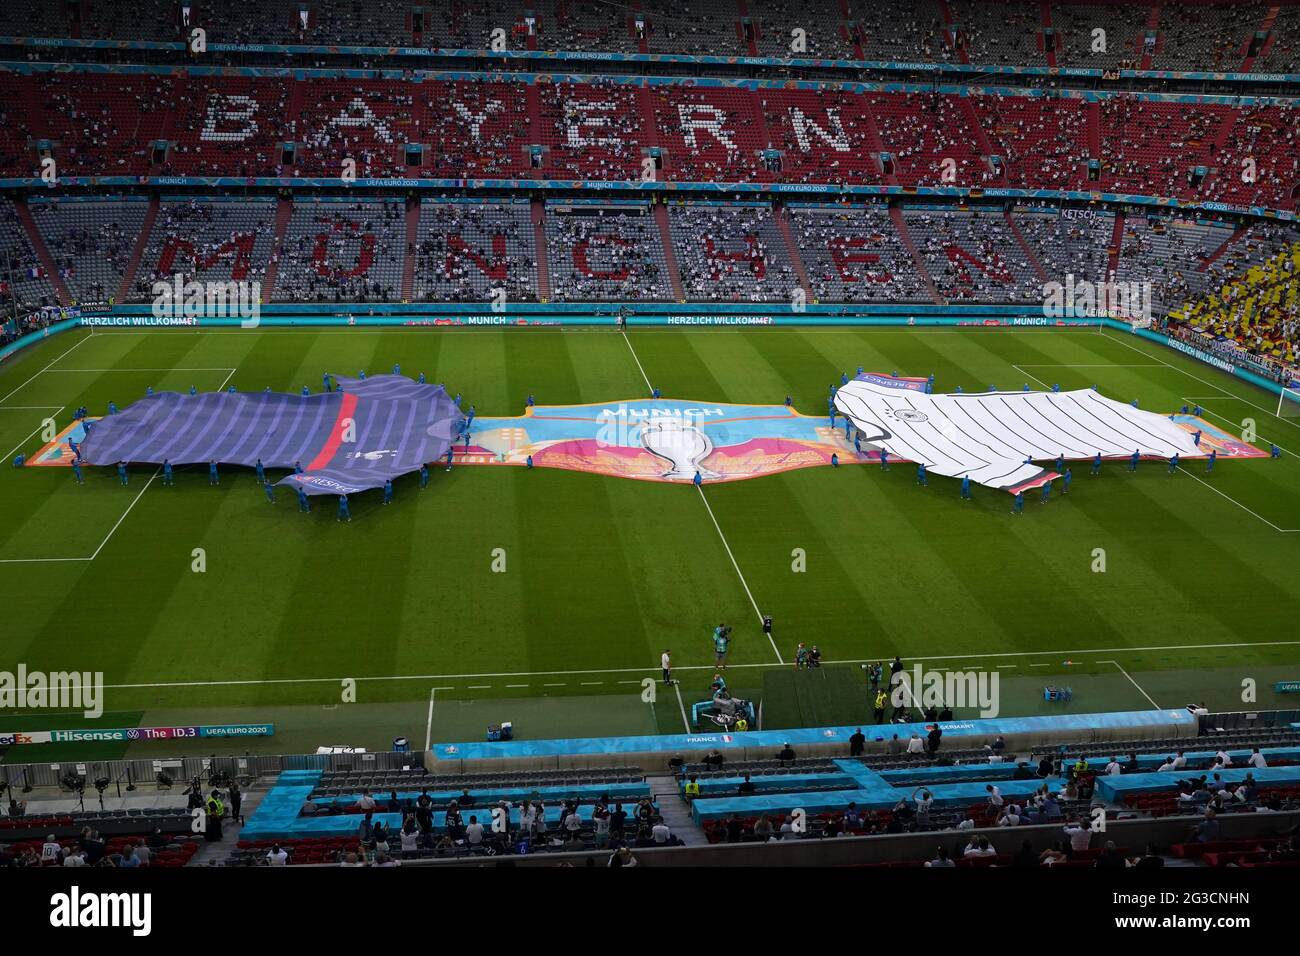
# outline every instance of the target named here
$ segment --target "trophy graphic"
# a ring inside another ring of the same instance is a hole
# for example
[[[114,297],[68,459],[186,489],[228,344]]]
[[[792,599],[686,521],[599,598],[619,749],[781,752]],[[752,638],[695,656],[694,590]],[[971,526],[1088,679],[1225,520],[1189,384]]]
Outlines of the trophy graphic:
[[[712,442],[698,426],[679,417],[664,416],[650,419],[640,428],[640,441],[642,446],[653,454],[667,461],[672,467],[660,477],[669,480],[693,480],[696,470],[700,472],[703,479],[719,478],[719,474],[703,467],[701,463],[713,450]]]

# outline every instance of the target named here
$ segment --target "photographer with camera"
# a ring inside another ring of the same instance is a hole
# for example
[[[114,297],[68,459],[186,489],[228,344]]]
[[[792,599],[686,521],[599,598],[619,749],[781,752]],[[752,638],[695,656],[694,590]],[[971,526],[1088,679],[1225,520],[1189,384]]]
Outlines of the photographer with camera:
[[[730,635],[732,628],[724,623],[715,628],[713,635],[715,654],[715,666],[724,670],[726,666],[726,657],[729,647]]]

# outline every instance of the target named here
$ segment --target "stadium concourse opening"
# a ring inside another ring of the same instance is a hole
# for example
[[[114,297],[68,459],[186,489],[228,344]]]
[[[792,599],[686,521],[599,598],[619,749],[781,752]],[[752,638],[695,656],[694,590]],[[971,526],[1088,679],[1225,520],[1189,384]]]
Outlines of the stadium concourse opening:
[[[99,925],[177,939],[204,873],[245,920],[303,889],[315,906],[339,895],[333,868],[496,866],[638,867],[761,866],[777,894],[781,867],[888,867],[891,889],[935,895],[929,870],[1005,868],[1011,885],[967,878],[942,903],[954,918],[982,896],[1032,931],[1058,924],[1065,870],[1127,869],[1126,880],[1085,873],[1069,885],[1071,927],[1085,933],[1132,918],[1233,929],[1290,912],[1259,895],[1300,859],[1300,592],[1300,146],[1300,4],[777,0],[207,3],[6,0],[0,22],[0,864],[29,870],[10,887],[14,924]],[[251,866],[293,868],[277,894],[229,892]],[[295,920],[294,939],[350,940],[353,920]],[[684,926],[679,882],[657,898],[664,925]],[[429,912],[427,894],[409,907],[387,880],[383,913]],[[1182,879],[1227,895],[1164,900]],[[348,902],[368,913],[376,891],[350,880]],[[792,899],[822,897],[806,869]]]

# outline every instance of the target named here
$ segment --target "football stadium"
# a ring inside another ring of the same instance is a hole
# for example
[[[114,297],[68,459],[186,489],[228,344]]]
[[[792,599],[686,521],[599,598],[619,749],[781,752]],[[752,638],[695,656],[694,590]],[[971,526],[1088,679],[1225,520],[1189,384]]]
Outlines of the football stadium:
[[[1242,881],[1300,861],[1300,5],[1293,2],[897,0],[261,0],[8,0],[0,10],[0,806],[0,854],[8,867],[198,869],[390,867],[442,872],[487,866],[888,868],[891,881],[929,869],[1130,868]],[[1185,907],[1176,918],[1248,926],[1245,906]],[[1119,882],[1091,874],[1083,884],[1108,895]]]

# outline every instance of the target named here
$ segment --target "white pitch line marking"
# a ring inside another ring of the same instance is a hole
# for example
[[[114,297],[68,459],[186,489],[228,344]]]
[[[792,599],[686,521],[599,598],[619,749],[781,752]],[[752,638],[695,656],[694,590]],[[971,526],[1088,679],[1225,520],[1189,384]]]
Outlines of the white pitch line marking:
[[[51,373],[93,373],[97,374],[118,372],[125,373],[147,373],[192,372],[223,372],[234,371],[228,367],[210,368],[191,368],[180,367],[176,368],[138,368],[78,369],[68,369],[64,368],[47,370]]]
[[[458,680],[482,678],[505,678],[629,673],[644,674],[659,673],[658,667],[617,668],[538,672],[367,676],[257,679],[119,684],[105,685],[105,689],[147,689],[220,686],[246,686],[315,683],[339,684],[344,678],[360,681]],[[997,652],[982,654],[916,656],[908,659],[915,661],[937,661],[963,659],[981,660],[1014,657],[1031,657],[1092,654],[1097,653],[1130,653],[1161,650],[1190,651],[1210,649],[1300,646],[1298,641],[1236,642],[1204,644],[1113,647],[1044,651]],[[789,665],[769,663],[731,664],[728,669],[767,668]],[[876,658],[823,661],[824,664],[851,664],[874,663],[882,658]],[[715,667],[707,664],[674,666],[674,670],[691,671],[713,671]],[[550,683],[542,686],[567,686],[562,683]],[[441,690],[455,689],[451,687],[437,687]],[[1051,666],[1032,663],[1028,666]]]
[[[1153,709],[1159,710],[1162,709],[1156,702],[1117,661],[1111,660],[1107,661],[1099,661],[1096,663],[1109,663],[1114,664],[1117,668],[1151,704]]]
[[[620,329],[623,338],[639,370],[642,375],[649,393],[653,393],[653,388],[637,355],[627,335],[626,328]]]
[[[1155,358],[1160,364],[1196,380],[1221,392],[1223,397],[1241,401],[1276,418],[1273,410],[1265,408],[1230,392],[1210,381],[1169,363],[1134,346],[1117,338],[1105,334],[1104,329],[1101,334],[1108,340],[1113,341],[1150,358]],[[1279,418],[1278,420],[1294,426],[1300,429],[1300,423],[1293,422]]]
[[[143,487],[112,527],[96,549],[93,554],[87,557],[60,558],[0,559],[0,563],[46,563],[94,561],[106,545],[161,471],[160,466],[149,478]]]
[[[1043,363],[1039,364],[1023,364],[1019,367],[1026,368],[1147,368],[1161,367],[1157,363],[1141,364],[1078,364],[1056,363]]]
[[[531,685],[525,684],[507,684],[504,686],[508,689],[528,688]]]
[[[432,719],[436,690],[436,688],[431,688],[429,698],[428,709],[426,721],[426,739],[424,749],[427,753],[431,747],[431,731]]]
[[[77,348],[91,337],[93,337],[88,335],[80,340],[53,360],[43,369],[35,374],[29,379],[7,394],[4,398],[0,399],[0,404],[2,404],[37,378]]]
[[[42,424],[35,429],[16,446],[1,459],[0,462],[11,460],[31,439],[41,432],[44,426]],[[67,406],[60,406],[50,418],[54,418]]]
[[[763,616],[723,532],[701,487],[697,484],[696,489],[720,538],[755,612],[761,628],[763,622]],[[623,338],[642,375],[648,390],[653,394],[653,387],[627,334],[625,328],[621,329]],[[767,636],[778,661],[784,664],[784,660],[776,645],[770,632]]]
[[[1240,502],[1196,476],[1180,465],[1177,470],[1201,484],[1269,526],[1279,533],[1294,533],[1300,529],[1284,529],[1258,514]]]
[[[683,721],[685,733],[691,734],[691,727],[686,712],[680,689],[679,682],[674,681],[673,685],[677,698],[679,704],[679,708]]]
[[[761,627],[763,623],[763,616],[742,573],[726,538],[704,494],[701,486],[696,486],[699,495],[720,538],[755,612]],[[772,635],[768,633],[768,639],[779,662],[784,663],[783,658],[776,646]]]
[[[150,477],[143,487],[112,528],[88,560],[93,561],[99,554],[131,511],[161,472],[161,465]]]
[[[83,562],[92,560],[87,557],[72,557],[64,558],[59,558],[0,559],[0,564],[37,563],[50,563]]]
[[[1026,371],[1023,367],[1013,364],[1011,367],[1039,384],[1045,388],[1049,387],[1045,382]]]

